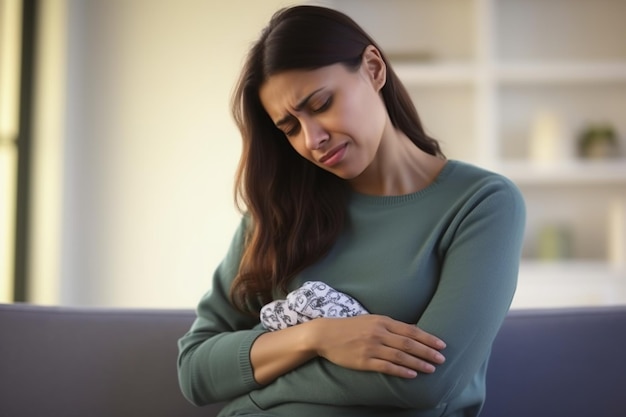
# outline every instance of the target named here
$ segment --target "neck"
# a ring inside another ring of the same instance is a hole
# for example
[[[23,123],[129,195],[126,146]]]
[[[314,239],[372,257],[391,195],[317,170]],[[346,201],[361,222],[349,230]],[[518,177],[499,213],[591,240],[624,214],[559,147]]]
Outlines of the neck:
[[[403,133],[394,129],[390,134],[384,135],[374,160],[362,174],[350,181],[351,188],[362,194],[375,195],[403,195],[413,193],[423,189],[431,184],[444,166],[446,161],[439,157],[428,154],[420,149]]]

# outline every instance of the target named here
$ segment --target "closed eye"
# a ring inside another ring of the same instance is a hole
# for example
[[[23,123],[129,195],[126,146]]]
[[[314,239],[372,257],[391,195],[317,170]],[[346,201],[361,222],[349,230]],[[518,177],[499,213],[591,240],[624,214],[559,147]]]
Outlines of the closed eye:
[[[331,107],[332,101],[332,97],[329,97],[321,106],[314,108],[312,108],[312,112],[315,113],[320,113],[326,110]]]
[[[284,134],[289,137],[290,136],[292,136],[298,133],[299,129],[299,125],[295,125],[293,126],[283,130]]]
[[[289,115],[278,121],[275,125],[277,128],[287,136],[293,135],[297,133],[298,127],[298,122],[296,118],[290,115]]]
[[[299,124],[296,118],[292,117],[287,117],[278,122],[277,126],[282,130],[284,134],[288,137],[295,135],[299,132],[300,128]],[[323,112],[327,110],[331,107],[333,101],[332,96],[327,99],[320,105],[316,107],[311,105],[309,106],[311,114],[318,114]]]

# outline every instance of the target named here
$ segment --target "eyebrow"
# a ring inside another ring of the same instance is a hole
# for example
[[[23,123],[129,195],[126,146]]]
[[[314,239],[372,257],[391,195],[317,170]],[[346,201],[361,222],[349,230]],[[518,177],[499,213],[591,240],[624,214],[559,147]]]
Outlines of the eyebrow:
[[[318,88],[320,89],[315,90],[298,102],[294,108],[295,111],[301,111],[306,105],[313,96],[320,91],[324,89],[322,88]],[[291,115],[286,115],[286,116],[277,121],[275,124],[278,127],[282,125],[287,124],[289,121],[293,116]]]

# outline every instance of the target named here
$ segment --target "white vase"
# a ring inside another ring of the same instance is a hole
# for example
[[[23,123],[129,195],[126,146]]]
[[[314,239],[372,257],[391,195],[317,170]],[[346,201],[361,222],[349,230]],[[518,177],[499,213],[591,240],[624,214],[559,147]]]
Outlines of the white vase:
[[[529,149],[529,153],[531,161],[541,164],[552,164],[565,162],[571,158],[572,148],[566,132],[565,125],[561,116],[556,111],[544,109],[537,111],[533,119],[531,127]]]

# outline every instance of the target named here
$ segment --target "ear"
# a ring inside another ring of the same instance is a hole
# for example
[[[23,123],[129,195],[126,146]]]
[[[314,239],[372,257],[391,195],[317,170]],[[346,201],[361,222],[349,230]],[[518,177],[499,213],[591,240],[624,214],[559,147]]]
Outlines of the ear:
[[[386,80],[386,65],[379,50],[371,44],[364,49],[362,60],[362,69],[366,72],[376,91],[379,92],[385,84]]]

